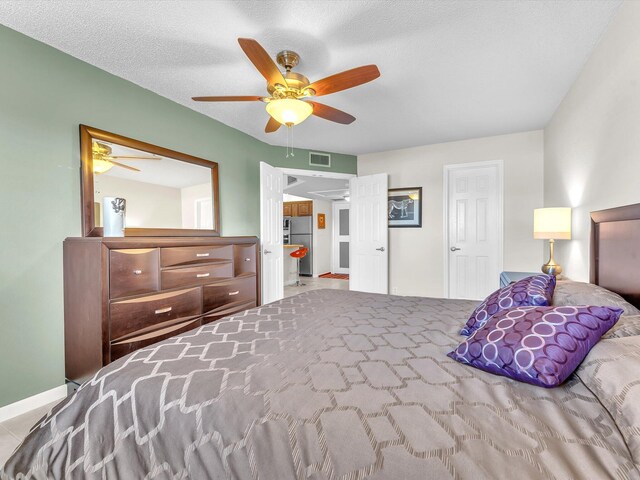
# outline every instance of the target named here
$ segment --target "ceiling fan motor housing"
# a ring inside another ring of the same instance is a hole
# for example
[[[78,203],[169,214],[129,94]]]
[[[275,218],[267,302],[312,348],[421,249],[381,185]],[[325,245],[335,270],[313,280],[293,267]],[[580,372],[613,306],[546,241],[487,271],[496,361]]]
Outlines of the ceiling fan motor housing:
[[[278,64],[285,68],[287,72],[289,71],[297,65],[298,65],[300,59],[300,55],[293,51],[287,50],[283,50],[277,54],[276,60]]]
[[[273,96],[277,91],[283,95],[275,95],[276,97],[280,96],[283,98],[297,98],[310,83],[309,79],[305,76],[299,73],[290,71],[299,63],[300,57],[296,52],[285,50],[278,53],[276,58],[279,65],[285,68],[286,71],[283,75],[286,81],[287,85],[267,85],[267,89]]]

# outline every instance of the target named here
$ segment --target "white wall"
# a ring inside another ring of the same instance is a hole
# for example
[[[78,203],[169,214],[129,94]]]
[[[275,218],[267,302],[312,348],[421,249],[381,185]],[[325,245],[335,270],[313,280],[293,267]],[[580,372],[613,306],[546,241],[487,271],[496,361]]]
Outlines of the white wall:
[[[196,229],[196,200],[205,199],[212,199],[212,186],[210,182],[191,186],[180,189],[181,199],[182,228],[191,229]]]
[[[443,165],[492,160],[504,160],[504,269],[516,271],[538,271],[543,262],[543,243],[533,239],[533,209],[543,205],[543,131],[521,133],[453,142],[358,156],[358,176],[385,172],[389,174],[389,188],[423,187],[423,228],[389,229],[390,281],[390,293],[438,297],[444,297],[444,229],[443,206]]]
[[[163,228],[182,228],[181,195],[180,189],[129,180],[107,175],[94,176],[95,201],[101,203],[104,196],[114,196],[126,198],[126,227]]]
[[[545,154],[544,198],[546,206],[573,206],[573,240],[556,243],[556,260],[563,265],[567,276],[576,280],[588,281],[590,212],[596,210],[640,202],[640,188],[637,183],[640,178],[640,2],[627,1],[622,6],[545,130],[544,150]]]
[[[332,259],[332,234],[333,230],[332,217],[332,201],[327,201],[313,199],[313,206],[313,275],[316,277],[322,274],[327,273],[332,271],[332,267],[331,263]],[[325,229],[318,229],[318,213],[325,213],[326,226]]]

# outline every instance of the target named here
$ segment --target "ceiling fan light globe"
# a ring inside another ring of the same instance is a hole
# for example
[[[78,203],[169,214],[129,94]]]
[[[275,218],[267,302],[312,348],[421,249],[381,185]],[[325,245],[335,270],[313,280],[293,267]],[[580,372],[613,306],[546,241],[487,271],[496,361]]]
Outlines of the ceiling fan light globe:
[[[106,172],[110,170],[114,165],[110,161],[99,159],[94,158],[93,161],[93,172],[96,174],[101,174]]]
[[[277,121],[284,125],[296,125],[302,122],[312,114],[314,108],[309,103],[295,99],[277,99],[269,102],[266,106],[267,113]]]

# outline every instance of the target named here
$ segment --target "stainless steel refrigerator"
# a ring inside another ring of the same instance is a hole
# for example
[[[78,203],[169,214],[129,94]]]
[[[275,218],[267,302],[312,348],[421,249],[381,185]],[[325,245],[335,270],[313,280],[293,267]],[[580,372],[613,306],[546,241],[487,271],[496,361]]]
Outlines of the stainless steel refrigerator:
[[[311,276],[313,274],[312,267],[313,250],[312,217],[310,216],[303,217],[291,217],[290,226],[290,244],[300,244],[308,248],[308,254],[300,261],[300,273],[303,275],[307,275]]]

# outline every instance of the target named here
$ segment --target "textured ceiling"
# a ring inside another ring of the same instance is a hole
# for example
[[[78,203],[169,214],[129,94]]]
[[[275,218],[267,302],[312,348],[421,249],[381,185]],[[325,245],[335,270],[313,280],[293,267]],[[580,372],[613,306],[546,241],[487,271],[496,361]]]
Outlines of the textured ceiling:
[[[285,128],[269,136],[263,132],[268,117],[262,103],[196,104],[189,97],[200,95],[264,95],[265,83],[238,46],[237,37],[255,37],[273,57],[280,50],[293,49],[303,57],[297,69],[313,80],[357,66],[375,62],[383,76],[370,84],[324,97],[321,101],[357,116],[357,121],[347,127],[313,117],[294,129],[294,146],[357,154],[541,128],[545,126],[622,1],[592,1],[311,1],[88,1],[0,1],[1,23],[269,143],[283,146],[286,142]]]

